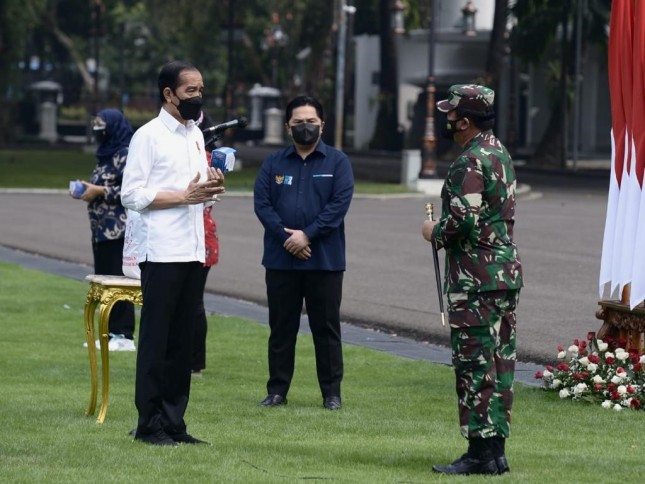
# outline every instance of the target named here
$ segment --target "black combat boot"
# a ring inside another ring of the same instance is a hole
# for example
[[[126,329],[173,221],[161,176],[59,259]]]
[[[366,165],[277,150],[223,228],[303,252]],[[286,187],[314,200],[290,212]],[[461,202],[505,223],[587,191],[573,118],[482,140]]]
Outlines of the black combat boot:
[[[445,474],[456,475],[486,474],[491,475],[499,473],[496,461],[490,445],[489,439],[469,439],[469,451],[451,464],[442,466],[436,465],[432,467],[433,471]]]
[[[491,444],[491,449],[497,465],[498,469],[498,474],[503,474],[511,471],[507,461],[505,454],[505,438],[501,437],[494,437],[489,439]]]

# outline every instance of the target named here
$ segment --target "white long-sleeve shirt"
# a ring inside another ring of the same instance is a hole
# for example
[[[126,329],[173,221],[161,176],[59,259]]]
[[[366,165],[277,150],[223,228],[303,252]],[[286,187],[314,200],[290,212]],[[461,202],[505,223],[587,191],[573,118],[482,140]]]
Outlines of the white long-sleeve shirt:
[[[158,192],[184,191],[197,173],[201,174],[200,181],[207,181],[207,165],[203,135],[197,126],[191,121],[184,125],[162,108],[158,116],[137,130],[131,141],[121,189],[121,200],[124,207],[141,213],[141,228],[137,236],[140,248],[137,256],[138,262],[183,262],[198,261],[203,263],[205,259],[203,204],[185,205],[162,209],[148,209]]]

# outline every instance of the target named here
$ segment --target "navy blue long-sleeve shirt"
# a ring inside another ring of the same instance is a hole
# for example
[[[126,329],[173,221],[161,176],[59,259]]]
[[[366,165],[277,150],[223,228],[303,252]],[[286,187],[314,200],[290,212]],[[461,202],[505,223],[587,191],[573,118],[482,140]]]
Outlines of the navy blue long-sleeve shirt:
[[[320,141],[315,150],[303,160],[297,153],[293,145],[273,153],[265,159],[255,181],[254,192],[255,213],[265,229],[264,238],[264,252],[262,262],[266,269],[287,270],[314,270],[341,271],[346,269],[345,249],[344,218],[349,208],[354,188],[354,180],[350,161],[344,153]],[[283,246],[289,236],[284,227],[303,231],[310,240],[312,255],[304,262],[290,254]]]

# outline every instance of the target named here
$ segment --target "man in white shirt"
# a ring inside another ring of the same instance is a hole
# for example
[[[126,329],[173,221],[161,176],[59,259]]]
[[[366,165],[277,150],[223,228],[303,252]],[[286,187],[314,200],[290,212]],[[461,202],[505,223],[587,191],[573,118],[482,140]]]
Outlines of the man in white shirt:
[[[200,294],[199,275],[205,259],[203,212],[204,204],[217,200],[217,195],[224,192],[224,175],[207,164],[203,135],[195,123],[201,113],[203,85],[202,76],[194,65],[182,61],[173,61],[163,66],[159,74],[158,85],[162,107],[158,116],[137,130],[131,141],[128,160],[124,172],[121,197],[124,206],[141,214],[141,228],[137,236],[141,245],[137,257],[140,266],[144,305],[141,314],[136,373],[135,402],[139,416],[134,439],[155,445],[168,445],[205,443],[187,433],[184,417],[189,398],[191,375],[191,347]]]

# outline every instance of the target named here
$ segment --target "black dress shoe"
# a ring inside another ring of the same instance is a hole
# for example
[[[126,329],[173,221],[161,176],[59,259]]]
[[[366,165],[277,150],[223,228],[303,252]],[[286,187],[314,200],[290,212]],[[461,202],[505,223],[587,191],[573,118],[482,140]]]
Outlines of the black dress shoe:
[[[436,465],[432,467],[432,470],[439,473],[454,475],[488,474],[498,474],[498,468],[495,459],[490,452],[482,454],[479,458],[475,458],[467,454],[465,454],[451,464],[443,466]]]
[[[270,394],[258,404],[259,406],[270,407],[278,406],[287,404],[287,398],[282,396],[278,394]]]
[[[198,444],[211,445],[210,443],[196,438],[187,433],[181,434],[172,434],[168,436],[176,443],[192,444],[194,445]]]
[[[501,474],[500,475],[511,471],[507,461],[506,456],[502,455],[503,456],[495,457],[495,461],[498,469],[498,474]]]
[[[329,410],[337,410],[341,408],[342,406],[340,397],[336,396],[330,396],[324,398],[323,403],[324,408],[328,409]]]
[[[138,432],[135,433],[134,440],[143,442],[151,445],[162,446],[176,446],[178,445],[167,433],[162,430],[159,430],[155,432],[150,434],[145,434]]]

